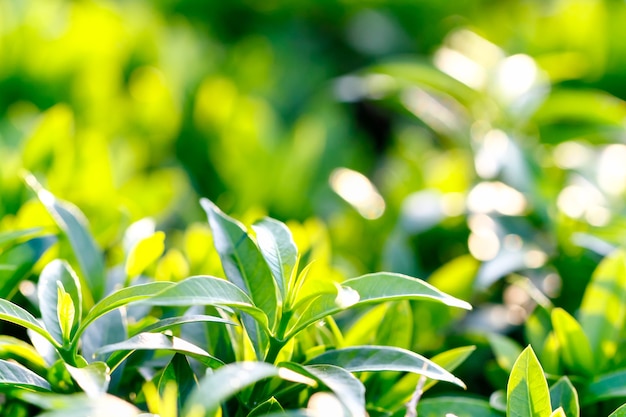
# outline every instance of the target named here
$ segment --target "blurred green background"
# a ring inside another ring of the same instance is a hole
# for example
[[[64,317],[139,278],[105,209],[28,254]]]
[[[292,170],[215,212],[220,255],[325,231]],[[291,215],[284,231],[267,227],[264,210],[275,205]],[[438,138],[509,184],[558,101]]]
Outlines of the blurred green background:
[[[167,234],[168,251],[157,267],[157,275],[166,280],[215,269],[206,254],[207,231],[197,198],[209,197],[226,212],[251,221],[265,213],[289,223],[301,246],[317,246],[317,256],[329,261],[336,272],[347,276],[384,269],[429,279],[441,289],[472,302],[477,308],[458,325],[466,332],[515,329],[538,303],[553,302],[571,311],[578,306],[591,271],[609,250],[624,243],[626,176],[625,116],[626,112],[626,6],[623,1],[573,0],[440,1],[428,0],[190,0],[120,1],[0,0],[0,231],[53,224],[22,180],[25,172],[31,172],[54,194],[77,205],[84,212],[110,266],[120,262],[125,229],[148,216]],[[433,309],[413,308],[421,324],[409,345],[421,351],[442,348],[441,323],[451,317],[420,317]]]

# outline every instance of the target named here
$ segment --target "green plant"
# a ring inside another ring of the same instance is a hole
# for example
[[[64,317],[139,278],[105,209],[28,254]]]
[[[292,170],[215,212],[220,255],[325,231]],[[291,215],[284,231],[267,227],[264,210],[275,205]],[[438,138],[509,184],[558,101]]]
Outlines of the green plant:
[[[373,397],[366,398],[366,388],[380,382],[369,373],[379,371],[409,372],[433,381],[444,381],[464,385],[446,369],[455,369],[471,352],[471,347],[442,353],[431,360],[406,349],[390,346],[348,344],[333,316],[353,317],[352,331],[372,324],[350,312],[375,304],[415,300],[468,309],[471,305],[444,293],[422,280],[395,273],[373,273],[342,281],[314,274],[312,264],[300,267],[302,260],[289,229],[282,223],[266,217],[253,224],[253,234],[206,199],[202,200],[226,279],[204,275],[193,276],[177,282],[158,281],[139,275],[164,252],[163,236],[159,231],[139,239],[129,248],[123,270],[105,270],[104,258],[88,232],[86,221],[74,205],[60,201],[28,176],[29,183],[59,227],[62,241],[73,249],[69,260],[51,259],[40,272],[33,301],[38,308],[41,319],[8,299],[0,299],[0,319],[27,328],[32,346],[13,338],[4,340],[15,361],[0,360],[0,386],[10,399],[4,407],[27,403],[51,411],[41,414],[85,413],[84,406],[96,413],[117,405],[133,416],[142,409],[165,416],[212,416],[218,414],[233,416],[258,416],[286,410],[303,410],[308,401],[312,409],[318,401],[336,403],[335,412],[353,416],[385,412]],[[403,410],[407,397],[406,388],[385,399],[389,413]],[[1,235],[1,242],[31,241],[32,230]],[[183,332],[186,328],[195,326],[200,332]],[[289,411],[290,415],[303,415],[304,411]],[[185,340],[184,333],[196,339],[205,341]]]

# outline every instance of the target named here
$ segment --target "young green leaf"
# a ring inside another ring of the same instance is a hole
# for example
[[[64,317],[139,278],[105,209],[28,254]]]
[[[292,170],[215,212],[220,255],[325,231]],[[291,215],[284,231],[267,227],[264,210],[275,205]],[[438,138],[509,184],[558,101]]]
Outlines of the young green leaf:
[[[341,286],[346,289],[354,291],[358,297],[348,306],[350,307],[396,300],[430,300],[442,303],[446,305],[471,310],[470,304],[442,292],[426,282],[419,279],[396,273],[381,272],[361,276],[344,281]],[[311,324],[325,317],[336,313],[344,309],[337,300],[337,295],[323,294],[312,303],[307,305],[307,309],[300,314],[294,327],[289,332],[290,337]]]
[[[75,309],[71,295],[66,292],[61,282],[57,282],[58,286],[57,303],[57,318],[61,331],[62,344],[65,345],[69,344],[72,328],[75,318]]]
[[[54,346],[58,348],[60,345],[45,328],[41,326],[37,319],[25,310],[17,305],[3,299],[0,299],[0,320],[4,320],[24,327],[30,329],[39,334],[47,340]]]
[[[443,396],[445,397],[427,398],[421,399],[417,408],[417,415],[420,417],[439,417],[446,416],[469,417],[502,417],[502,414],[490,407],[489,402],[481,399],[458,396]]]
[[[84,367],[78,368],[65,363],[65,366],[72,378],[85,393],[89,398],[96,398],[105,394],[108,388],[110,380],[110,371],[105,362],[94,362]]]
[[[560,407],[555,410],[554,410],[550,416],[551,417],[567,417],[562,407]]]
[[[102,254],[88,230],[88,223],[83,213],[75,206],[67,202],[59,200],[55,196],[40,185],[34,176],[28,175],[25,182],[36,192],[39,199],[53,218],[61,230],[68,238],[87,284],[89,290],[94,301],[99,301],[104,295],[106,282],[104,260]]]
[[[259,249],[246,231],[243,225],[225,214],[214,204],[206,199],[201,199],[201,204],[207,214],[210,227],[212,231],[216,250],[219,254],[226,277],[250,296],[255,305],[265,313],[268,319],[269,327],[272,328],[276,319],[278,302],[276,292],[276,285],[269,268]]]
[[[37,390],[50,390],[51,388],[49,383],[38,375],[21,365],[0,359],[0,386],[17,387],[22,387]]]
[[[549,391],[546,379],[540,364],[530,346],[526,347],[516,361],[511,372],[507,386],[507,417],[549,417],[552,411],[550,401]]]
[[[129,277],[134,277],[142,273],[148,266],[154,262],[163,254],[165,247],[164,243],[165,239],[165,235],[161,230],[153,234],[138,241],[132,248],[126,261],[125,268],[126,275]]]
[[[585,333],[577,321],[563,309],[559,308],[555,308],[552,312],[552,322],[555,333],[559,343],[565,365],[572,371],[580,375],[590,376],[594,374],[595,367],[593,361],[594,356]]]
[[[578,400],[578,393],[570,381],[566,376],[562,376],[550,389],[550,399],[552,408],[559,407],[563,409],[565,417],[579,417],[580,413],[580,408]]]
[[[370,371],[393,371],[410,372],[422,375],[432,379],[450,382],[465,388],[463,382],[441,367],[430,360],[418,354],[408,350],[385,346],[356,346],[347,348],[328,351],[310,360],[308,365],[323,364],[339,366],[351,372]]]
[[[47,264],[40,274],[37,290],[37,294],[43,323],[48,331],[60,344],[64,344],[64,329],[68,340],[73,331],[77,328],[79,319],[82,315],[82,298],[79,280],[75,273],[67,262],[57,259]],[[73,317],[68,316],[73,312]]]
[[[327,387],[332,391],[350,414],[349,415],[355,417],[365,417],[366,413],[365,408],[365,388],[359,379],[355,377],[348,371],[340,367],[332,365],[311,365],[305,366],[295,363],[284,362],[280,366],[287,368],[314,380],[319,384]]]
[[[297,262],[297,249],[291,233],[285,224],[276,220],[270,218],[266,218],[255,223],[252,227],[256,233],[259,248],[270,269],[279,289],[283,303],[287,302],[288,287],[293,270]]]
[[[617,351],[622,329],[626,324],[626,250],[617,250],[602,261],[595,270],[583,296],[579,312],[580,324],[588,338],[595,362],[599,369],[603,369]]]

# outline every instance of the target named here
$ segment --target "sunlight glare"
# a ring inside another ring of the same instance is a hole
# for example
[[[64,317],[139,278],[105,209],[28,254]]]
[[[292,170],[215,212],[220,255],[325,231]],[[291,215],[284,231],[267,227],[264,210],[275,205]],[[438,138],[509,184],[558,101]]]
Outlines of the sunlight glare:
[[[606,147],[601,154],[598,163],[598,174],[597,174],[599,186],[606,192],[612,195],[619,195],[626,191],[626,145],[620,144],[613,144]]]
[[[370,180],[361,173],[345,168],[338,168],[331,173],[330,180],[330,184],[333,190],[342,198],[351,205],[365,218],[371,220],[376,219],[382,216],[385,210],[385,204],[384,200]]]

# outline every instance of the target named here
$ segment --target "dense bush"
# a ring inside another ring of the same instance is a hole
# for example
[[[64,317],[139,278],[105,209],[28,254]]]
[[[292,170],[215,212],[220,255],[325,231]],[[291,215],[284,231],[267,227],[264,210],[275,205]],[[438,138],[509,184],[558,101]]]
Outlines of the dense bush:
[[[104,413],[116,406],[132,415],[142,412],[171,416],[220,411],[226,416],[264,415],[288,410],[300,416],[308,404],[336,401],[349,415],[409,415],[417,403],[419,416],[551,416],[608,416],[625,402],[623,341],[626,268],[623,237],[626,188],[625,101],[625,3],[594,0],[470,2],[317,0],[296,2],[243,0],[200,2],[187,0],[147,2],[31,0],[0,2],[0,361],[0,411],[9,415]],[[214,381],[239,380],[230,391]]]

